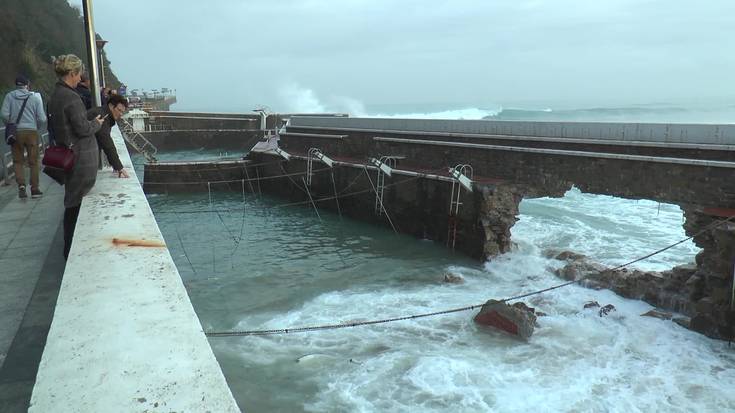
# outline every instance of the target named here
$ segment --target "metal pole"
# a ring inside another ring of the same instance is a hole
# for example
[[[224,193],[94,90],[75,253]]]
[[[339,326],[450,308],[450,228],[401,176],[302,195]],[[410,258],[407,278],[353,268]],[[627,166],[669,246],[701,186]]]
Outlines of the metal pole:
[[[100,83],[102,88],[106,87],[106,84],[104,70],[104,61],[102,55],[102,49],[99,49],[99,55],[100,75]]]
[[[98,66],[98,56],[96,44],[96,33],[94,29],[93,17],[92,0],[83,0],[83,15],[85,27],[85,32],[88,58],[90,66],[87,71],[90,79],[90,89],[95,106],[101,106],[101,97],[99,83],[97,80]]]

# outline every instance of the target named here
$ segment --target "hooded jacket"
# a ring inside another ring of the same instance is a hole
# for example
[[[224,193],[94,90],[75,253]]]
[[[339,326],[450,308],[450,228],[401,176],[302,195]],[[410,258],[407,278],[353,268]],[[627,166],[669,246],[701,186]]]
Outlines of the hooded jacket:
[[[45,125],[46,121],[46,116],[40,94],[29,91],[23,87],[10,92],[5,96],[0,113],[4,124],[11,123],[15,123],[21,108],[24,100],[29,98],[21,118],[17,125],[17,130],[39,130],[39,125]]]

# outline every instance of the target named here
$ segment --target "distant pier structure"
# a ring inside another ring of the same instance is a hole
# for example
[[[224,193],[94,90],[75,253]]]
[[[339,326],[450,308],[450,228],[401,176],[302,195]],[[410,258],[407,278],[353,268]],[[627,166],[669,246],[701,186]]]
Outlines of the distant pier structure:
[[[434,240],[478,259],[487,259],[511,250],[511,229],[517,220],[519,203],[523,198],[560,197],[574,185],[584,192],[634,199],[646,199],[679,205],[685,213],[684,229],[701,249],[692,268],[676,272],[689,300],[685,305],[668,305],[691,316],[691,328],[713,337],[729,337],[732,317],[730,306],[735,258],[735,221],[718,222],[735,216],[735,125],[657,124],[435,120],[356,118],[341,116],[270,116],[265,131],[256,115],[151,114],[148,136],[171,149],[200,145],[250,151],[246,159],[223,162],[199,162],[146,164],[144,189],[148,192],[208,190],[216,180],[218,190],[256,191],[274,194],[388,227],[396,231]]]
[[[139,109],[146,111],[169,111],[172,105],[177,102],[176,89],[162,88],[160,89],[144,90],[136,89],[130,90],[129,93],[126,93],[129,100],[130,108]]]

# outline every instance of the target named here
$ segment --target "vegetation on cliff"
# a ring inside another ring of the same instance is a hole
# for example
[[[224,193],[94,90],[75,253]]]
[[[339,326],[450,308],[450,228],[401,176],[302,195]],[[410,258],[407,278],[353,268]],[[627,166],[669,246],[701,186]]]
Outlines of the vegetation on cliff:
[[[67,0],[2,0],[3,6],[0,15],[0,93],[4,94],[15,88],[14,79],[19,74],[23,74],[31,80],[31,88],[48,98],[56,79],[51,62],[51,57],[71,53],[80,57],[86,64],[88,60],[86,51],[84,25],[79,10],[69,5]],[[103,54],[106,81],[108,86],[117,87],[120,83],[110,69],[110,63]]]

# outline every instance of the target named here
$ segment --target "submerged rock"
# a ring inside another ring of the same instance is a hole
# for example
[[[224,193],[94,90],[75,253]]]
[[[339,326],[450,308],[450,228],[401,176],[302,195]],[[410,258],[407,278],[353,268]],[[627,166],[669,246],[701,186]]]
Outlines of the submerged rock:
[[[691,329],[691,319],[688,317],[675,317],[671,320],[675,323],[687,329]]]
[[[474,317],[474,321],[478,324],[495,328],[522,339],[527,340],[531,337],[535,329],[536,317],[534,310],[523,303],[519,302],[511,306],[503,302],[495,300],[488,300],[482,307],[479,313]]]
[[[567,261],[572,261],[581,260],[586,258],[586,256],[581,254],[575,253],[571,251],[563,251],[559,253],[554,257],[554,258],[558,260]]]
[[[296,363],[300,363],[304,364],[305,363],[309,364],[318,362],[322,362],[326,360],[330,360],[334,358],[333,356],[321,353],[309,353],[311,354],[306,354],[299,357],[295,360]]]
[[[461,274],[457,274],[450,272],[446,272],[448,273],[445,273],[443,278],[443,282],[447,283],[456,284],[460,284],[464,283],[464,279]]]
[[[640,315],[643,316],[657,318],[664,320],[671,320],[674,316],[670,313],[661,311],[654,309]]]
[[[717,296],[703,296],[706,274],[694,265],[680,265],[668,271],[643,271],[626,268],[614,270],[589,260],[581,255],[568,252],[557,253],[554,257],[566,263],[563,267],[553,271],[558,277],[572,281],[578,281],[581,286],[594,289],[608,289],[623,297],[645,301],[656,308],[682,314],[687,317],[691,317],[691,322],[680,322],[680,324],[714,338],[723,338],[723,317],[717,318],[712,314],[722,313],[724,298]],[[590,302],[584,308],[598,307]]]
[[[607,315],[611,312],[616,311],[616,309],[612,304],[608,304],[600,308],[600,309],[598,313],[600,317],[606,316]]]

